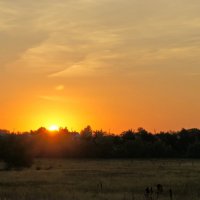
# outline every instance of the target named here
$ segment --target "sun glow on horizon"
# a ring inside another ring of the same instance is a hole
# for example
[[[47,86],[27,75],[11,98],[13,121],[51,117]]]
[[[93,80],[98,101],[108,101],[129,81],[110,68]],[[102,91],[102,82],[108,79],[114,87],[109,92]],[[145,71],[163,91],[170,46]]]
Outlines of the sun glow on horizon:
[[[48,130],[51,131],[58,131],[59,129],[58,125],[52,125],[48,127]]]

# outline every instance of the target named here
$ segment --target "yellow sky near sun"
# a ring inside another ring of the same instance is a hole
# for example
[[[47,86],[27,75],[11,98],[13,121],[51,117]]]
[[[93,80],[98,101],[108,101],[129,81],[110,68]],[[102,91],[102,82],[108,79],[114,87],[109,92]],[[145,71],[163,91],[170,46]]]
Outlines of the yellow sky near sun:
[[[154,0],[150,1],[142,0],[62,0],[58,1],[52,0],[31,1],[23,0],[1,0],[0,5],[0,114],[0,128],[5,128],[11,130],[25,130],[36,129],[41,126],[48,127],[52,125],[66,126],[70,129],[79,130],[89,124],[95,129],[109,130],[117,133],[129,128],[136,128],[141,126],[150,130],[165,130],[195,127],[199,127],[200,109],[200,78],[200,45],[199,41],[200,29],[200,2],[196,0]]]

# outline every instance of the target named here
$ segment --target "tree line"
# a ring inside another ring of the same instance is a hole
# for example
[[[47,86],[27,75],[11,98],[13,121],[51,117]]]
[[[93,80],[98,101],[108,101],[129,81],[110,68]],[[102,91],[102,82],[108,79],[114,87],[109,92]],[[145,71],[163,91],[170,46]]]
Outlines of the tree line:
[[[88,126],[79,132],[74,131],[70,131],[66,128],[61,128],[53,133],[42,127],[37,130],[23,133],[15,133],[4,130],[0,130],[0,159],[5,162],[7,168],[20,167],[29,167],[32,165],[34,158],[102,158],[106,159],[113,158],[121,158],[119,159],[128,158],[200,158],[200,130],[195,128],[193,129],[183,129],[179,131],[174,131],[154,133],[154,134],[142,128],[138,128],[137,130],[128,130],[123,132],[119,135],[108,133],[102,130],[98,130],[94,131],[90,126]]]

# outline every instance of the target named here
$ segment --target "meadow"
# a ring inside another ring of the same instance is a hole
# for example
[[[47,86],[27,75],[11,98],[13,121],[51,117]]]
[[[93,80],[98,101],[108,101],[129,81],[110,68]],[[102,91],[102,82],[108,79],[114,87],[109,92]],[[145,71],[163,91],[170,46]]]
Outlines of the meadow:
[[[157,184],[162,184],[164,191],[159,197],[158,199],[170,199],[169,192],[169,188],[171,188],[173,192],[173,199],[182,200],[196,200],[200,198],[200,160],[102,160],[68,159],[64,160],[54,159],[37,159],[31,169],[4,171],[3,168],[0,172],[0,199],[5,200],[36,200],[60,200],[64,199],[75,200],[88,200],[92,199],[103,200],[141,200],[145,199],[144,194],[145,187],[152,187],[154,191]],[[157,199],[155,194],[152,199]]]

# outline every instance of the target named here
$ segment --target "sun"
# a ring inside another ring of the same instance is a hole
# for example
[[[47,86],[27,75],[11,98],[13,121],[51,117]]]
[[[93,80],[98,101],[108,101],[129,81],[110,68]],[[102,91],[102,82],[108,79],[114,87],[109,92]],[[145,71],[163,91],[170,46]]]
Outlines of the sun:
[[[58,131],[59,129],[60,128],[56,125],[52,125],[48,127],[48,130],[51,131]]]

